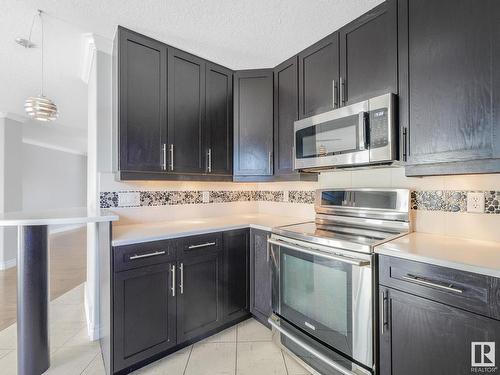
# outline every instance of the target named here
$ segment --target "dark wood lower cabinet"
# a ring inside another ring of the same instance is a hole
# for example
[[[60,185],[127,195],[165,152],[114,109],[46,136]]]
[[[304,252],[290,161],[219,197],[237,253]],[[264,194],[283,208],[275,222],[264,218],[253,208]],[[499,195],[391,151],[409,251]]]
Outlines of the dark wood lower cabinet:
[[[171,348],[176,345],[176,299],[172,292],[172,263],[164,263],[156,265],[133,269],[114,274],[114,298],[113,305],[114,327],[113,331],[114,335],[114,372],[118,371],[133,365],[148,358]]]
[[[222,289],[221,285],[222,273],[222,252],[200,251],[196,256],[188,256],[177,262],[177,290],[178,294],[177,299],[177,334],[179,342],[187,341],[201,335],[206,332],[214,329],[221,324],[222,314]]]
[[[174,240],[158,241],[149,243],[116,247],[112,248],[109,262],[111,289],[105,289],[106,283],[101,283],[101,302],[104,311],[111,311],[111,330],[105,332],[101,340],[101,346],[111,342],[110,350],[103,350],[105,365],[110,374],[128,373],[177,350],[237,323],[249,317],[249,229],[242,229],[220,233],[213,233]]]
[[[271,314],[272,310],[271,301],[271,270],[267,250],[267,240],[271,233],[266,231],[255,229],[251,229],[250,236],[250,255],[250,281],[251,285],[250,290],[250,312],[263,324],[268,325],[267,320]]]
[[[224,304],[224,320],[229,321],[240,318],[248,314],[249,306],[249,230],[246,229],[225,232],[223,237],[224,245],[224,285],[223,289],[225,293]]]
[[[500,321],[413,295],[389,288],[381,287],[379,297],[381,306],[380,321],[380,375],[418,375],[469,374],[475,371],[471,360],[477,353],[472,348],[473,342],[496,342],[500,336]],[[488,368],[479,366],[480,369]]]

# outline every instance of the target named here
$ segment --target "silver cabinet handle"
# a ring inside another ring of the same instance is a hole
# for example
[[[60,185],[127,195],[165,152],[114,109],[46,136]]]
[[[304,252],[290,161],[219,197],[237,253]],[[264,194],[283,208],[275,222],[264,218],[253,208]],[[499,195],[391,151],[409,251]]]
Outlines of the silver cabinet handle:
[[[162,146],[163,155],[162,168],[163,170],[167,170],[167,146],[168,145],[164,144]]]
[[[207,169],[209,174],[210,173],[212,172],[212,152],[210,147],[207,152],[208,165]]]
[[[270,253],[270,249],[271,243],[269,242],[270,238],[271,237],[267,236],[267,248],[266,257],[267,255],[266,259],[266,263],[269,263]]]
[[[192,245],[188,246],[188,249],[193,249],[205,247],[212,246],[216,245],[216,242],[207,242],[205,243],[204,243],[196,245]]]
[[[337,89],[336,82],[334,79],[332,82],[332,92],[333,104],[333,108],[336,108],[338,105]]]
[[[170,156],[170,171],[173,171],[174,169],[174,144],[170,144],[169,148]]]
[[[414,275],[408,274],[406,276],[402,276],[402,279],[417,284],[436,288],[456,293],[461,294],[463,293],[463,290],[453,287],[453,284],[446,285],[442,285],[437,283],[431,282]]]
[[[129,257],[129,260],[134,260],[144,258],[152,257],[156,256],[163,255],[167,252],[165,251],[156,251],[156,252],[144,254],[136,254],[132,256]]]
[[[292,333],[288,331],[283,328],[271,318],[268,318],[268,323],[274,328],[289,339],[312,355],[320,360],[332,368],[341,373],[345,375],[355,375],[357,374],[345,368],[324,355],[311,346],[304,342],[299,338]]]
[[[268,153],[268,167],[269,175],[272,175],[273,174],[272,169],[273,154],[270,150]]]
[[[389,324],[388,323],[386,316],[387,298],[387,294],[385,291],[381,291],[380,295],[381,295],[379,303],[380,309],[381,330],[381,335],[384,335],[385,331],[385,327]]]
[[[366,119],[367,117],[366,112],[360,112],[358,115],[358,146],[360,150],[365,150],[366,148]]]
[[[180,263],[179,270],[180,268],[180,279],[181,277],[179,288],[180,286],[180,293],[183,294],[184,288],[183,281],[184,277],[183,272],[184,274],[184,267],[183,263]]]
[[[343,78],[341,76],[339,82],[340,101],[340,105],[344,105],[345,103],[345,91],[344,93],[345,86],[345,82]]]
[[[342,256],[343,255],[337,255],[329,254],[314,250],[301,247],[295,245],[289,244],[283,241],[275,240],[270,238],[267,243],[269,243],[289,249],[304,253],[311,255],[325,258],[357,266],[363,266],[370,265],[370,261],[366,260],[362,260],[354,258]]]
[[[171,279],[172,284],[171,289],[172,296],[175,297],[176,281],[176,266],[174,265],[172,265],[171,270],[170,269],[171,273],[172,281]]]

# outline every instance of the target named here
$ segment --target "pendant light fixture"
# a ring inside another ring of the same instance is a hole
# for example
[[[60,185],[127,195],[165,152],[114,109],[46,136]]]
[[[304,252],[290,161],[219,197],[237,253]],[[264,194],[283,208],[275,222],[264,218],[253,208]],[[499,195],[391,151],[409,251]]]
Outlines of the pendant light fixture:
[[[55,103],[44,95],[44,33],[42,11],[38,9],[38,16],[40,20],[41,28],[41,91],[39,96],[26,98],[24,107],[27,114],[32,118],[39,121],[46,122],[55,120],[58,116],[58,110]],[[20,38],[16,39],[17,43],[27,48],[32,48],[36,45],[31,41],[31,32],[33,28],[34,20],[30,31],[30,35],[28,40]]]

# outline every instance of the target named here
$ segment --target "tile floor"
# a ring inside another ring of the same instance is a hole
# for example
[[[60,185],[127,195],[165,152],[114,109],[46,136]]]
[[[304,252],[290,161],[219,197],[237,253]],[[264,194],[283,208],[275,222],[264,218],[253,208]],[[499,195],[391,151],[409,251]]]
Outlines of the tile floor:
[[[309,373],[271,341],[271,331],[253,319],[248,320],[186,348],[135,372],[138,375],[305,375]],[[52,375],[105,375],[98,342],[89,342],[87,336],[83,300],[83,284],[50,302],[50,324],[51,368],[45,373]],[[5,375],[16,375],[16,323],[0,332],[0,374]]]

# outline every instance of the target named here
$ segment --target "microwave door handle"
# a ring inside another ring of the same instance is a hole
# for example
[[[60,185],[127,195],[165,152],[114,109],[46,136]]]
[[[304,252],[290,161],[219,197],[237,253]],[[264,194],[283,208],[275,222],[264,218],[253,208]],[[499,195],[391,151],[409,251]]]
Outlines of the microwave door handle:
[[[367,132],[366,129],[367,113],[365,112],[360,112],[358,115],[358,137],[359,145],[358,143],[359,150],[365,150],[366,148],[366,136]]]

